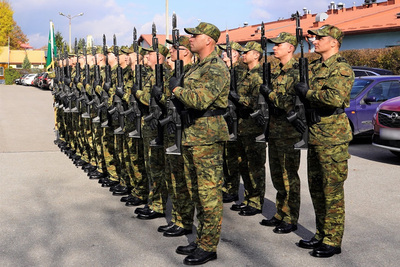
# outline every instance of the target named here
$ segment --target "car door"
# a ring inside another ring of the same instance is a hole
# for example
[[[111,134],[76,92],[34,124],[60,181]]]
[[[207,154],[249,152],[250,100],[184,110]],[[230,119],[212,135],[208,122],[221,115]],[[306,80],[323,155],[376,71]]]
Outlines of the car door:
[[[371,85],[363,96],[359,103],[357,112],[358,116],[358,124],[359,122],[358,128],[360,133],[369,131],[373,131],[372,119],[377,107],[383,102],[387,100],[389,96],[389,94],[395,90],[390,90],[391,88],[400,87],[400,82],[397,80],[393,80],[391,81],[384,81]]]

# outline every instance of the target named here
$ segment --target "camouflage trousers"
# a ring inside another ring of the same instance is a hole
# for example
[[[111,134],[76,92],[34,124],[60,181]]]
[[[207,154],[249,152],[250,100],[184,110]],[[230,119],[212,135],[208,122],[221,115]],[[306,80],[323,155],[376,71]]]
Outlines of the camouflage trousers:
[[[105,161],[104,157],[104,153],[102,143],[102,139],[103,131],[101,127],[100,123],[92,123],[92,125],[93,135],[95,148],[97,165],[97,170],[101,173],[107,174],[107,170]]]
[[[132,188],[131,195],[140,199],[143,200],[147,199],[149,192],[149,182],[145,168],[144,153],[143,138],[137,139],[128,137],[129,131],[126,131],[125,135],[127,147],[128,152],[125,155],[125,161],[130,169],[130,184]]]
[[[114,135],[114,142],[115,154],[117,161],[116,169],[118,178],[121,185],[130,187],[130,178],[129,174],[131,173],[130,168],[129,162],[126,162],[125,159],[129,157],[128,152],[125,136],[124,134],[120,134],[118,135]],[[117,128],[116,126],[115,129]]]
[[[96,166],[97,164],[95,154],[95,149],[93,139],[92,124],[91,119],[85,118],[82,119],[83,127],[83,132],[85,143],[85,147],[84,145],[85,150],[87,153],[88,159],[84,161],[86,161],[92,165],[92,166]]]
[[[60,108],[55,108],[56,110],[55,115],[55,119],[56,127],[59,132],[60,139],[64,141],[66,141],[66,133],[63,116],[63,110]]]
[[[315,238],[319,240],[323,239],[323,243],[340,248],[344,231],[345,212],[344,193],[344,182],[347,178],[348,172],[348,165],[347,161],[350,157],[348,150],[348,143],[344,144],[329,146],[317,146],[309,145],[308,152],[308,178],[309,188],[315,212],[316,220],[316,233]]]
[[[239,171],[244,184],[245,194],[243,203],[257,209],[262,209],[264,201],[265,189],[265,173],[266,151],[266,143],[258,143],[254,141],[257,135],[248,135],[244,136],[239,136],[236,142],[238,154],[240,158],[239,165]]]
[[[293,145],[300,140],[298,138],[292,139],[280,139],[270,138],[268,144],[269,167],[270,169],[271,179],[274,187],[277,191],[276,198],[276,212],[274,216],[276,218],[292,224],[297,224],[299,216],[300,204],[300,179],[298,173],[300,162],[300,150],[294,150]]]
[[[239,165],[239,158],[238,153],[237,146],[236,142],[226,142],[224,150],[224,181],[223,192],[234,195],[238,194],[240,182]]]
[[[153,210],[160,213],[165,213],[166,205],[168,194],[166,185],[165,174],[165,167],[164,150],[163,146],[159,147],[150,146],[150,142],[157,137],[157,130],[152,130],[143,120],[142,125],[142,129],[144,149],[144,156],[147,175],[149,179],[150,191],[149,190],[148,201],[149,207]]]
[[[183,146],[184,169],[189,193],[197,211],[197,218],[199,223],[197,227],[197,232],[196,245],[206,251],[215,252],[220,238],[222,219],[223,207],[222,196],[223,174],[223,155],[224,143],[220,142],[209,145],[199,146]]]
[[[171,222],[180,227],[190,230],[192,230],[194,213],[194,205],[190,198],[189,190],[187,186],[185,177],[184,168],[184,161],[182,155],[165,155],[165,164],[166,168],[165,173],[167,185],[168,192],[172,203]],[[175,144],[175,135],[164,135],[164,144],[165,149]]]
[[[106,168],[109,175],[109,179],[113,181],[117,181],[120,179],[119,178],[117,174],[117,161],[115,155],[114,137],[113,128],[111,127],[106,127],[108,128],[103,128],[102,143]]]

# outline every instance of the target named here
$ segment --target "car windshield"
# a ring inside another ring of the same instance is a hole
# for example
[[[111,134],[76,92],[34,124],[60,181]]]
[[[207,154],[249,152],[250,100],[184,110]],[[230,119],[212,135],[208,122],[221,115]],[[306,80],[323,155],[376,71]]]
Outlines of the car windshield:
[[[355,79],[350,95],[350,99],[353,99],[357,97],[367,86],[373,82],[373,80],[369,79]]]

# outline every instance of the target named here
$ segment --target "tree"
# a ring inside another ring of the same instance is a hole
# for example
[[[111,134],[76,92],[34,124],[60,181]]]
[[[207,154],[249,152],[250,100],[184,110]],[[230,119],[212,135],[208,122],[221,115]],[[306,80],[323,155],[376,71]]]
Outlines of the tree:
[[[58,30],[55,34],[55,41],[57,48],[58,53],[61,53],[66,45],[68,48],[68,46],[62,35]]]
[[[20,49],[21,43],[27,43],[28,39],[21,29],[13,19],[13,11],[10,4],[7,0],[1,0],[0,3],[0,46],[4,46],[8,45],[8,38],[10,38],[10,49]]]
[[[31,64],[28,58],[27,54],[26,53],[22,66],[23,69],[31,69]]]
[[[1,1],[0,4],[0,46],[6,46],[8,43],[8,37],[13,29],[14,23],[13,16],[13,12],[10,5],[7,1]]]

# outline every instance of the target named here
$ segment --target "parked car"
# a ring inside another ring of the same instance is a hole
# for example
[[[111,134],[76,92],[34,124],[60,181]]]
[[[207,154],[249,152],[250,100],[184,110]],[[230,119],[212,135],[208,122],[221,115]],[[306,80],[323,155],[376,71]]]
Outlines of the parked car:
[[[369,134],[373,133],[372,119],[377,107],[383,102],[394,97],[400,96],[400,76],[363,76],[355,79],[350,95],[350,107],[346,108],[345,111],[349,119],[354,135]]]
[[[40,77],[45,73],[38,73],[40,74],[36,74],[38,75],[34,78],[33,83],[32,85],[38,87],[39,87],[39,81]]]
[[[33,82],[34,78],[38,75],[36,74],[28,74],[28,76],[26,76],[22,82],[23,85],[29,86],[33,85]]]
[[[373,121],[374,132],[372,140],[372,144],[379,147],[383,148],[388,149],[394,154],[400,157],[400,97],[396,97],[386,101],[380,104],[374,116]]]
[[[42,89],[49,89],[51,83],[51,79],[48,77],[48,73],[46,72],[44,73],[43,74],[43,75],[39,77],[38,87]]]
[[[27,76],[29,75],[27,74],[25,74],[20,77],[14,80],[14,83],[18,85],[22,84],[23,79]]]
[[[392,71],[385,69],[376,68],[360,66],[352,66],[354,72],[356,77],[364,76],[368,76],[387,75],[393,75],[394,73]]]

